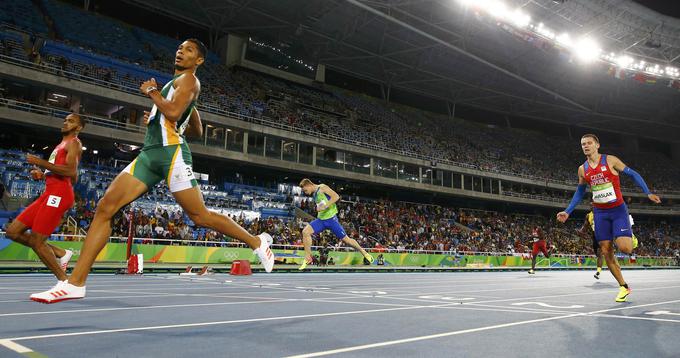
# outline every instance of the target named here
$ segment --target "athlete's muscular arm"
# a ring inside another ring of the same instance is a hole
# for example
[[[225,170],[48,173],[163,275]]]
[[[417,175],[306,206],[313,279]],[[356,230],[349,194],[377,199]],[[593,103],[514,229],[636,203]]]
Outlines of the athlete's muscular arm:
[[[587,183],[585,179],[585,171],[582,164],[578,170],[579,183],[572,199],[568,207],[563,211],[557,214],[557,220],[562,223],[566,222],[570,215],[573,211],[576,206],[581,202],[585,194]]]
[[[643,191],[648,197],[651,201],[658,204],[662,201],[658,196],[652,193],[649,189],[643,178],[636,171],[631,168],[626,166],[618,157],[611,155],[607,156],[607,164],[617,173],[622,173],[630,176]]]
[[[577,235],[581,237],[582,238],[587,239],[591,237],[592,235],[592,230],[591,226],[586,218],[581,228],[576,230]]]
[[[76,140],[72,140],[67,146],[67,150],[66,165],[56,165],[49,162],[48,161],[31,154],[27,154],[27,162],[54,173],[61,176],[69,177],[77,181],[77,174],[78,162],[82,152],[82,146],[80,142]]]
[[[192,101],[196,98],[199,91],[200,85],[196,77],[191,74],[184,74],[175,80],[174,84],[174,94],[170,100],[164,98],[158,89],[154,78],[144,82],[140,87],[140,91],[150,97],[161,113],[170,121],[175,122],[179,120],[181,115],[184,113]]]
[[[324,210],[333,204],[337,202],[340,198],[339,194],[338,194],[332,189],[326,185],[322,185],[320,189],[322,193],[327,194],[330,196],[330,200],[328,201],[326,205],[324,205],[321,207],[319,207],[319,210]]]
[[[191,113],[188,126],[185,131],[185,135],[197,138],[201,138],[203,135],[203,129],[201,119],[198,110],[194,108]]]

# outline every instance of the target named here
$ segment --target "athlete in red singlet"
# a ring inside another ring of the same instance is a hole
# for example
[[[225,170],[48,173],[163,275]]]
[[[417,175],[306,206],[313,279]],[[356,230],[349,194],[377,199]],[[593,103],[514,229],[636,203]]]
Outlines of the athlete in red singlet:
[[[70,114],[65,118],[61,132],[63,137],[61,143],[56,146],[49,159],[45,160],[30,154],[26,158],[27,162],[35,166],[31,173],[32,178],[36,180],[45,179],[46,183],[46,188],[44,193],[21,213],[9,226],[6,233],[11,240],[32,248],[41,260],[55,275],[59,281],[64,281],[67,277],[65,271],[73,252],[46,243],[47,238],[53,233],[60,223],[64,213],[72,207],[74,201],[73,184],[77,178],[77,170],[82,151],[82,146],[77,136],[85,125],[85,120],[76,114]]]
[[[565,210],[557,214],[557,220],[564,224],[576,207],[583,199],[587,186],[591,187],[595,236],[610,271],[620,285],[619,293],[615,299],[616,302],[625,302],[631,291],[622,274],[615,256],[614,242],[619,250],[626,254],[631,254],[634,248],[634,244],[629,213],[620,189],[620,173],[630,176],[653,203],[659,204],[661,200],[657,195],[653,194],[639,173],[627,166],[618,157],[599,153],[600,143],[598,137],[593,134],[585,134],[581,139],[581,146],[586,160],[578,169],[579,184],[570,204]]]
[[[550,258],[552,250],[548,251],[545,236],[543,230],[539,227],[535,227],[532,231],[531,237],[533,242],[532,253],[532,264],[531,268],[528,272],[530,275],[535,273],[535,269],[537,257],[540,251],[546,258]]]

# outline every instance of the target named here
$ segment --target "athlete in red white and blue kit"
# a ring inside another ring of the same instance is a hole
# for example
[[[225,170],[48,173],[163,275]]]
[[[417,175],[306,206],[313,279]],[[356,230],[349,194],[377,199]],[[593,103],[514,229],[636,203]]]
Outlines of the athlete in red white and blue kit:
[[[651,193],[643,178],[635,171],[625,165],[618,157],[599,153],[600,143],[598,137],[593,134],[586,134],[581,139],[581,147],[587,159],[578,169],[579,184],[570,204],[565,210],[557,214],[557,220],[564,223],[576,207],[582,200],[586,191],[586,185],[591,186],[595,229],[595,235],[610,271],[620,285],[619,293],[616,298],[616,302],[625,302],[631,291],[624,279],[614,255],[613,241],[622,253],[631,254],[633,249],[632,230],[628,210],[621,193],[619,174],[622,173],[630,176],[652,202],[659,204],[662,200],[656,195]]]
[[[65,271],[73,252],[48,244],[46,241],[59,225],[65,212],[73,206],[74,200],[73,182],[77,179],[78,164],[82,151],[82,146],[77,134],[85,127],[85,119],[77,114],[73,113],[65,117],[61,131],[63,140],[55,148],[47,161],[31,154],[27,154],[26,161],[34,166],[30,173],[34,180],[45,179],[46,185],[44,193],[21,213],[9,226],[6,233],[11,240],[26,246],[31,247],[43,263],[52,271],[59,281],[65,281],[67,277]]]

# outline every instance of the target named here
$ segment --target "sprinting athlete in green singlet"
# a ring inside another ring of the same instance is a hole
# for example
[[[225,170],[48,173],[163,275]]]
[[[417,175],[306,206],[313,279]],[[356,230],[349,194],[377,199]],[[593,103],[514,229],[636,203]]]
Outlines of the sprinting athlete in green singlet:
[[[339,199],[339,195],[327,185],[321,184],[314,184],[310,179],[303,179],[299,185],[306,194],[312,196],[316,204],[317,212],[317,219],[308,224],[303,230],[303,243],[305,251],[305,259],[298,270],[304,270],[308,264],[312,262],[312,254],[311,250],[312,240],[312,235],[317,234],[327,229],[332,231],[335,236],[361,253],[364,258],[372,263],[374,258],[369,254],[359,245],[357,241],[348,237],[337,217],[338,212],[336,203]]]
[[[204,61],[208,50],[200,40],[190,39],[180,44],[176,53],[174,78],[159,91],[155,79],[151,79],[141,84],[140,91],[154,101],[151,111],[145,114],[147,130],[143,148],[138,157],[115,178],[98,204],[77,263],[69,279],[58,284],[52,289],[30,296],[41,303],[51,303],[85,297],[85,282],[96,257],[110,238],[112,217],[123,207],[138,198],[164,179],[177,202],[196,225],[209,228],[248,244],[259,257],[266,271],[271,273],[274,263],[274,256],[269,247],[270,237],[266,232],[254,237],[228,217],[208,210],[193,174],[191,153],[184,137],[184,133],[202,136],[202,124],[195,106],[200,90],[200,83],[194,72]]]

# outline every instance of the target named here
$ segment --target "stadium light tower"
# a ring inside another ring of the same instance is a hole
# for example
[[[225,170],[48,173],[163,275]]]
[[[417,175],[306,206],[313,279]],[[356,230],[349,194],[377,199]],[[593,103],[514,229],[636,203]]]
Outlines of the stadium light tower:
[[[576,55],[581,61],[586,62],[591,62],[597,59],[602,51],[598,44],[590,38],[582,38],[575,44],[574,49]]]

